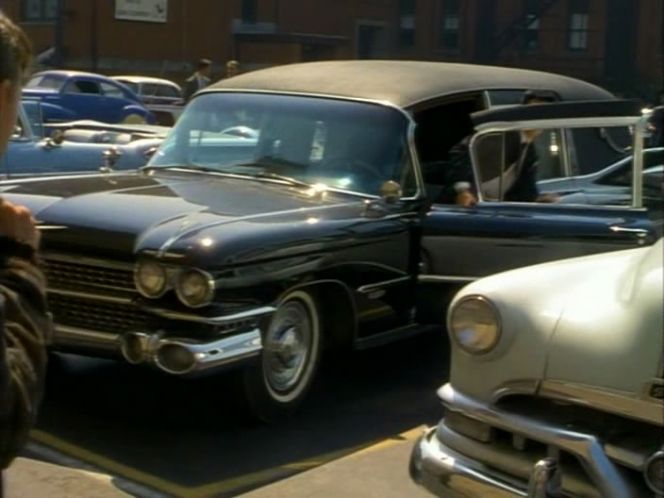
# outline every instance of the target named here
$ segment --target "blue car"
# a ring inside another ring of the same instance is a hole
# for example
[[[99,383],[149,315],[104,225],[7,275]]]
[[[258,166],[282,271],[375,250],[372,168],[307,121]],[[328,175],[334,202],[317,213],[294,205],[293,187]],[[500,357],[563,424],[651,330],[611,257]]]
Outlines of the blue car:
[[[145,164],[150,154],[163,139],[163,133],[155,131],[151,136],[146,130],[140,129],[136,131],[137,126],[108,125],[109,131],[93,130],[90,122],[74,127],[77,123],[61,124],[58,133],[50,136],[46,133],[41,114],[43,110],[41,102],[35,101],[23,101],[19,110],[16,127],[6,152],[0,159],[0,179],[5,179],[31,176],[91,172],[96,172],[102,167],[124,170],[134,169]],[[78,141],[86,137],[86,142]],[[96,139],[101,136],[104,141]],[[98,127],[104,124],[97,123]]]
[[[139,97],[123,84],[98,74],[75,71],[52,70],[35,73],[28,82],[23,92],[23,97],[41,100],[45,123],[89,119],[109,123],[155,123],[155,117],[141,102]]]

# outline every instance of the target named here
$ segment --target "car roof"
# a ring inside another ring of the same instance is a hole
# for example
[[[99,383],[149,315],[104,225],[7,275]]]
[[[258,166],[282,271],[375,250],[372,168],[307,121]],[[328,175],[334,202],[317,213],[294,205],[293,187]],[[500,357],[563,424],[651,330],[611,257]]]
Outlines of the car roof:
[[[389,102],[405,109],[439,97],[467,92],[497,89],[530,89],[553,90],[564,100],[597,100],[614,98],[609,92],[587,82],[556,74],[512,68],[452,63],[415,61],[365,60],[347,60],[290,64],[250,72],[220,81],[205,89],[202,93],[218,90],[233,90],[266,91],[280,93],[300,93]]]
[[[164,84],[175,87],[179,88],[179,85],[172,81],[166,79],[146,76],[126,75],[118,75],[110,77],[113,79],[118,80],[124,80],[129,81],[135,83],[155,83]]]
[[[61,76],[66,78],[75,76],[79,76],[97,78],[106,79],[104,80],[110,79],[109,77],[101,74],[89,72],[73,70],[48,70],[44,71],[40,71],[31,76],[50,75]]]

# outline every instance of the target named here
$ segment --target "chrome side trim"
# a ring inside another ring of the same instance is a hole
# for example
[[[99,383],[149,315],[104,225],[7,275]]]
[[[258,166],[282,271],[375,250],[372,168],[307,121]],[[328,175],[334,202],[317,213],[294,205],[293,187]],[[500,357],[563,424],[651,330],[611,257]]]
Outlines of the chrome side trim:
[[[513,395],[533,395],[537,393],[540,384],[540,380],[530,379],[519,379],[503,383],[493,391],[491,399],[491,404],[495,404],[501,399],[506,396]]]
[[[442,275],[424,274],[418,275],[418,282],[425,283],[468,283],[473,282],[477,280],[482,277],[464,276]]]
[[[158,308],[149,306],[140,306],[140,309],[154,314],[162,318],[215,325],[221,325],[233,322],[241,321],[260,317],[274,312],[277,308],[270,306],[265,306],[240,312],[235,314],[210,317],[201,316],[196,314],[175,311],[162,308]]]
[[[48,290],[48,294],[53,294],[68,297],[72,297],[95,301],[99,301],[117,304],[131,304],[135,301],[131,298],[120,297],[100,294],[93,294],[75,291],[49,288]]]
[[[641,399],[624,393],[612,392],[604,390],[600,390],[595,387],[552,380],[544,380],[541,384],[539,395],[549,398],[563,400],[576,404],[590,407],[629,418],[647,422],[660,427],[664,425],[662,403],[658,400]]]
[[[379,282],[364,285],[357,288],[357,291],[361,293],[369,293],[387,287],[405,282],[411,279],[411,277],[406,276]]]
[[[602,442],[592,434],[586,434],[550,424],[549,422],[504,411],[499,408],[486,405],[457,391],[448,383],[438,390],[438,394],[446,408],[458,411],[497,428],[508,431],[539,442],[559,448],[577,457],[603,497],[610,498],[621,498],[630,495],[630,487],[613,463],[608,458],[602,446]]]

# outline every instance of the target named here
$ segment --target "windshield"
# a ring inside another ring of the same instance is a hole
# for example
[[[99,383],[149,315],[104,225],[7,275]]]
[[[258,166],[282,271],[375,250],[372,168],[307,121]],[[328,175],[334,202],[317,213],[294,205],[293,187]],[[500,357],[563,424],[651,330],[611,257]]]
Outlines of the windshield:
[[[403,114],[391,108],[374,104],[310,97],[263,94],[220,93],[203,94],[191,102],[173,130],[150,162],[148,166],[179,166],[211,168],[220,172],[264,177],[269,174],[286,176],[308,184],[323,184],[327,187],[378,196],[382,184],[389,180],[399,182],[405,196],[415,195],[416,186],[408,148],[408,120]]]

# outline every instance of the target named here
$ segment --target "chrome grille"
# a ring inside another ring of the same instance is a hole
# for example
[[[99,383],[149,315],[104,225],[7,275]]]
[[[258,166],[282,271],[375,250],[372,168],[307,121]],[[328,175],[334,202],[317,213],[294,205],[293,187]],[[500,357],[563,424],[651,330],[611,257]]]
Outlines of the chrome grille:
[[[47,278],[49,288],[90,293],[99,293],[107,295],[125,295],[136,292],[133,280],[133,268],[131,264],[126,264],[100,261],[96,262],[63,260],[46,257],[43,262],[43,269]]]
[[[141,331],[150,330],[152,316],[142,311],[132,303],[109,302],[55,294],[51,293],[48,297],[49,310],[53,313],[55,323],[68,326],[116,334],[121,334],[128,331]]]

